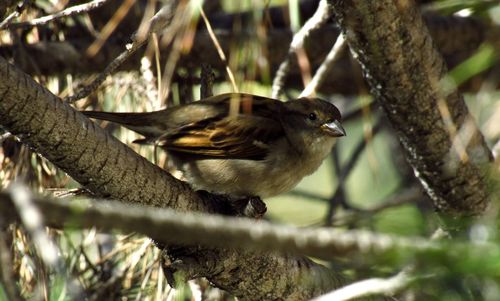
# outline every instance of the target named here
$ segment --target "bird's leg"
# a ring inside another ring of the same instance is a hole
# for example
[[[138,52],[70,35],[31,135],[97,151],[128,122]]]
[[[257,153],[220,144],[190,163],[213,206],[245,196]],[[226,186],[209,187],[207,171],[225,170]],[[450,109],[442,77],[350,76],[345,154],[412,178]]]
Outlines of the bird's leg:
[[[217,265],[209,260],[199,260],[200,251],[203,251],[204,258],[219,258],[216,256],[210,256],[210,253],[220,252],[220,250],[209,248],[201,248],[200,246],[168,245],[158,240],[153,239],[153,241],[158,248],[162,250],[160,259],[163,271],[169,284],[173,287],[178,283],[182,283],[190,279],[201,277],[211,274]],[[218,213],[226,215],[237,216],[242,216],[250,218],[259,219],[264,215],[267,210],[265,203],[258,196],[252,197],[235,198],[227,195],[220,195],[201,190],[197,192],[203,202],[210,202]]]
[[[236,198],[228,195],[222,194],[216,194],[207,192],[203,190],[196,191],[203,201],[208,202],[217,207],[217,212],[225,215],[236,216],[241,216],[258,219],[262,217],[266,213],[267,209],[266,204],[262,201],[260,197],[256,196],[246,197],[240,197]]]
[[[266,204],[262,200],[259,196],[253,196],[232,200],[231,204],[235,210],[238,216],[243,216],[251,218],[259,219],[263,217],[267,210]]]

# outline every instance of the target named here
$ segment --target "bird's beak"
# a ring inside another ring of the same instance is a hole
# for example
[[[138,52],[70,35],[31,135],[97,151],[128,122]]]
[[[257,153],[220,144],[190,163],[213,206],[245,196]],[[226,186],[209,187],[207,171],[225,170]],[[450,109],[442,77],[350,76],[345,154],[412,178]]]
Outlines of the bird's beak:
[[[322,125],[321,124],[321,129],[328,135],[335,137],[339,137],[347,135],[344,129],[338,121],[331,121],[333,122],[326,123]]]

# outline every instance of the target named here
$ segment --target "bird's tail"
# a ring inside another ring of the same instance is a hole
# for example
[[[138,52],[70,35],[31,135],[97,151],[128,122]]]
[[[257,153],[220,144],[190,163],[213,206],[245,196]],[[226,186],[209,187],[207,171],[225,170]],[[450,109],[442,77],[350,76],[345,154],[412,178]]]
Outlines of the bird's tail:
[[[82,111],[81,113],[90,118],[109,121],[118,124],[138,133],[146,137],[146,139],[136,140],[135,143],[150,143],[165,133],[166,129],[164,125],[157,121],[157,112],[143,113],[117,113],[113,112],[91,111]]]

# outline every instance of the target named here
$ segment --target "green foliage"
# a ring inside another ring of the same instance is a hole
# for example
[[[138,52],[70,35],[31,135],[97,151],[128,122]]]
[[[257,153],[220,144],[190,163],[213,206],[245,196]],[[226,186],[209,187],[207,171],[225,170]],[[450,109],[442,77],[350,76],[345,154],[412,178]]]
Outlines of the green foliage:
[[[473,76],[478,74],[491,67],[495,62],[498,58],[495,49],[492,45],[485,44],[480,47],[475,53],[466,60],[449,72],[449,77],[457,86],[463,83],[467,80]]]
[[[428,231],[422,215],[414,205],[406,205],[400,207],[385,209],[387,210],[382,211],[374,217],[374,228],[382,232],[391,233],[406,236],[416,236],[425,235]]]
[[[8,301],[3,284],[0,281],[0,301]]]

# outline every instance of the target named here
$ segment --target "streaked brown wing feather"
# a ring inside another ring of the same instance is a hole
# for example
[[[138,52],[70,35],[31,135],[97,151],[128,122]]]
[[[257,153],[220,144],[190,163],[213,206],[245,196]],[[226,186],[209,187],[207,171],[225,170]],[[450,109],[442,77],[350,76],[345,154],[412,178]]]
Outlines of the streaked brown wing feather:
[[[88,117],[112,121],[120,124],[142,135],[146,138],[133,141],[139,143],[153,143],[157,142],[168,150],[182,153],[221,158],[263,159],[267,153],[266,145],[284,133],[277,116],[284,109],[281,101],[265,97],[241,93],[227,93],[208,98],[182,106],[172,107],[165,110],[145,113],[119,113],[83,111]],[[229,109],[235,105],[235,110]]]
[[[252,159],[257,160],[265,158],[268,152],[267,145],[283,135],[283,130],[280,123],[272,119],[261,117],[245,115],[240,115],[232,117],[227,117],[207,125],[199,124],[193,124],[173,135],[165,136],[160,139],[160,144],[168,150],[180,153],[195,154],[202,156],[218,158],[245,159]]]

